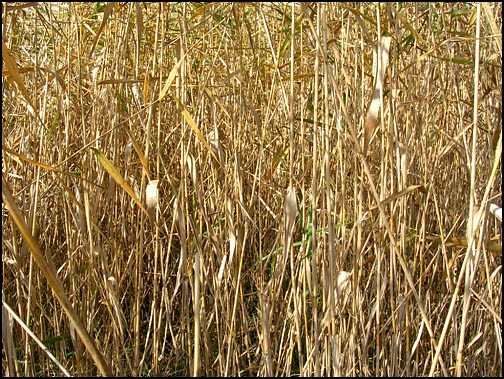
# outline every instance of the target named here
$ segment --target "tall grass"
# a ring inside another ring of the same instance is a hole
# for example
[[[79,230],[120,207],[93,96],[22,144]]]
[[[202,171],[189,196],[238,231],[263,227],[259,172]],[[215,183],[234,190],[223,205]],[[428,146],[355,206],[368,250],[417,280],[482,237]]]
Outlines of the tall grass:
[[[502,375],[502,308],[501,223],[488,209],[501,206],[502,60],[502,5],[498,3],[467,4],[455,3],[318,4],[254,3],[161,4],[153,3],[5,3],[3,7],[2,144],[2,267],[3,328],[2,373],[6,375],[217,375],[221,376],[396,375]]]

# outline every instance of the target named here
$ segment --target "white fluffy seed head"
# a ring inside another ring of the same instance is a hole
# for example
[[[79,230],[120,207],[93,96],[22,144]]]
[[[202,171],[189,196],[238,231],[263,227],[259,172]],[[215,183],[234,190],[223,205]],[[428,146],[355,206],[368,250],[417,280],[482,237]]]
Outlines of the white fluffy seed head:
[[[337,285],[337,293],[341,296],[342,294],[345,295],[349,292],[350,288],[350,284],[351,274],[350,272],[342,271],[338,274]]]
[[[131,158],[132,148],[132,142],[133,141],[129,140],[125,148],[125,153],[124,151],[125,157],[126,162],[129,162],[130,156]]]
[[[157,204],[158,202],[158,184],[159,180],[151,180],[147,186],[146,191],[146,201],[147,209],[149,210],[153,210]]]

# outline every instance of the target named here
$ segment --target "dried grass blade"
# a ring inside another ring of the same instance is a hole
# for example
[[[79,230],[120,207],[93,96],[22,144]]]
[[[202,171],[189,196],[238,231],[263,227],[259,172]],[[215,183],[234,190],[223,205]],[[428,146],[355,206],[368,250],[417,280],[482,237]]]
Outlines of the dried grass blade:
[[[71,199],[83,213],[85,210],[84,206],[77,198],[73,192],[65,183],[65,182],[58,177],[57,178],[59,182],[60,182]]]
[[[93,53],[100,36],[103,31],[107,21],[111,14],[114,6],[114,2],[109,2],[106,7],[104,13],[102,22],[93,42],[93,44],[90,52],[88,56],[88,60],[92,55]]]
[[[279,149],[275,154],[274,152],[273,160],[272,162],[270,171],[268,175],[265,179],[265,183],[269,183],[269,182],[273,176],[280,162],[284,161],[288,154],[290,146],[289,146],[282,152],[283,148],[281,146]]]
[[[56,172],[61,174],[68,175],[74,178],[88,182],[98,186],[101,188],[103,187],[85,178],[76,176],[73,174],[59,170],[53,167],[26,157],[20,154],[15,152],[6,146],[2,144],[2,148],[8,153],[26,162],[34,165],[46,170]]]
[[[2,300],[3,304],[2,309],[2,339],[3,345],[5,349],[5,353],[7,362],[7,366],[4,372],[8,376],[17,376],[16,365],[16,357],[12,333],[12,329],[13,325],[12,318],[8,311],[11,308]],[[19,325],[24,325],[22,324],[22,320]]]
[[[177,197],[174,204],[174,219],[178,229],[181,247],[181,252],[177,274],[176,284],[171,299],[171,303],[177,292],[181,282],[182,273],[186,264],[186,253],[187,249],[186,240],[186,225],[184,216],[180,205]]]
[[[143,33],[144,28],[143,23],[143,12],[142,8],[139,3],[135,3],[136,20],[137,34],[137,42],[138,50],[139,50],[141,38]]]
[[[300,74],[294,75],[294,81],[300,81],[304,79],[313,77],[316,75],[313,73],[303,73],[305,74]],[[289,81],[291,80],[290,76],[285,76],[287,77],[282,77],[281,81]]]
[[[173,82],[179,69],[181,65],[184,60],[187,53],[180,58],[180,59],[178,63],[174,66],[170,72],[168,77],[162,90],[158,99],[158,101],[160,101],[165,97],[167,92],[169,88]]]
[[[443,241],[440,236],[425,236],[425,239],[442,243],[447,247],[454,247],[466,249],[468,248],[468,241],[466,237],[452,237],[448,238]],[[484,240],[484,245],[487,250],[495,253],[502,252],[502,244],[491,240]],[[450,268],[455,261],[455,259],[459,254],[453,256],[452,260],[449,265]]]
[[[10,214],[31,252],[35,261],[39,267],[65,312],[74,326],[102,375],[107,376],[113,376],[112,371],[105,361],[103,356],[99,351],[84,326],[79,317],[73,308],[71,303],[64,290],[63,284],[46,260],[35,239],[28,229],[26,224],[12,196],[7,183],[2,174],[2,199],[6,204]]]
[[[29,105],[29,109],[32,114],[34,114],[34,110],[36,109],[33,104],[26,88],[22,77],[17,67],[14,57],[11,55],[9,50],[4,41],[2,39],[2,58],[6,66],[8,71],[14,80],[17,86],[25,98]]]
[[[128,129],[125,129],[127,134],[131,140],[134,148],[139,158],[147,177],[149,181],[151,181],[151,177],[148,168],[147,161],[142,151],[140,146],[137,142],[135,138],[133,137],[132,133],[130,133]]]
[[[148,102],[149,95],[150,81],[150,75],[147,71],[145,74],[144,85],[144,94],[143,92],[144,98],[144,106],[146,106]]]
[[[26,162],[34,165],[46,170],[52,171],[64,174],[66,174],[66,173],[51,166],[35,161],[20,154],[15,152],[6,146],[2,144],[2,148],[10,154],[15,156]]]
[[[423,320],[422,320],[417,337],[413,345],[410,355],[409,359],[410,361],[413,357],[419,343],[422,335],[424,326],[425,324]]]
[[[67,377],[71,376],[68,372],[44,344],[44,343],[37,338],[37,337],[19,317],[9,305],[3,301],[2,306],[2,328],[4,324],[4,320],[8,323],[13,317],[21,327],[37,344],[46,354],[58,367],[63,373]],[[11,332],[9,328],[7,331],[9,335],[7,338],[8,340],[12,340]],[[10,374],[16,373],[10,368],[9,369]],[[6,350],[10,350],[8,344]],[[4,332],[3,328],[1,332]],[[9,376],[14,376],[13,374]]]
[[[101,152],[94,148],[91,148],[96,155],[98,159],[103,166],[111,176],[116,182],[118,184],[129,194],[131,198],[135,201],[142,211],[150,217],[150,215],[144,207],[136,195],[133,190],[127,183],[115,167]]]
[[[220,109],[224,112],[229,119],[233,119],[232,118],[224,106],[219,100],[217,97],[215,97],[213,93],[206,87],[203,88],[209,98],[218,105],[219,105]]]
[[[118,84],[128,84],[141,83],[142,81],[143,80],[135,79],[109,79],[105,80],[102,80],[98,82],[97,81],[97,85],[101,85]]]
[[[203,135],[197,126],[194,120],[184,107],[182,103],[178,100],[178,98],[174,96],[175,101],[176,101],[179,108],[179,109],[193,131],[194,131],[198,138],[209,152],[215,159],[217,161],[219,161],[217,157],[213,151]]]
[[[191,20],[193,20],[198,17],[202,15],[206,10],[210,10],[218,3],[213,2],[209,2],[211,3],[204,4],[195,8],[191,17]]]
[[[393,10],[396,12],[394,12],[398,18],[411,33],[412,33],[416,40],[420,42],[424,45],[426,45],[426,43],[420,35],[411,25],[407,20],[401,13],[396,10]]]
[[[422,189],[425,187],[422,185],[412,185],[399,192],[393,194],[384,200],[379,203],[383,206],[415,190],[420,188]],[[378,209],[378,205],[374,205],[368,210],[370,211]]]
[[[196,251],[194,258],[194,300],[193,298],[194,306],[194,357],[193,376],[195,377],[199,376],[199,371],[201,362],[200,355],[200,312],[201,308],[200,289],[200,253]]]

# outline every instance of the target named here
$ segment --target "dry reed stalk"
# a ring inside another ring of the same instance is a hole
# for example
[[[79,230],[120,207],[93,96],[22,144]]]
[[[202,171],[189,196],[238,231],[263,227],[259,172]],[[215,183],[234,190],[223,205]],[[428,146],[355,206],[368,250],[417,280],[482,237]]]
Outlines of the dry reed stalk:
[[[502,277],[500,268],[501,224],[494,209],[500,207],[502,102],[501,3],[483,3],[479,19],[476,5],[455,3],[347,4],[274,3],[142,4],[38,3],[2,6],[3,33],[2,116],[3,174],[19,210],[50,269],[58,274],[70,303],[116,375],[177,376],[273,375],[418,376],[431,373],[501,376],[500,318]],[[12,216],[4,208],[2,228],[4,300],[71,375],[97,375],[101,373],[57,300],[46,292],[44,273],[38,269]],[[17,323],[12,324],[12,351],[3,355],[3,367],[12,366],[13,350],[24,354],[16,370],[28,376],[53,376],[62,372]],[[477,26],[480,30],[477,70],[475,50]],[[386,65],[380,56],[388,50]]]
[[[87,332],[79,318],[75,312],[67,296],[64,291],[62,283],[58,277],[53,265],[49,265],[45,259],[36,241],[32,235],[27,229],[26,225],[12,196],[4,177],[2,175],[2,198],[7,205],[12,216],[28,245],[39,268],[40,268],[58,300],[67,314],[83,342],[103,375],[112,375],[112,372],[94,343]]]

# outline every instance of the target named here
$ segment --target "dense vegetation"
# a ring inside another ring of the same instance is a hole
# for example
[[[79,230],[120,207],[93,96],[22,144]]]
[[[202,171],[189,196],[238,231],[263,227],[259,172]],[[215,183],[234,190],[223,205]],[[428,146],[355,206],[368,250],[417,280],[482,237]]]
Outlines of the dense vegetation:
[[[44,376],[63,375],[304,375],[433,375],[502,376],[502,308],[501,223],[492,210],[501,206],[502,54],[502,3],[357,3],[335,4],[246,3],[2,3],[2,184],[3,374]]]

